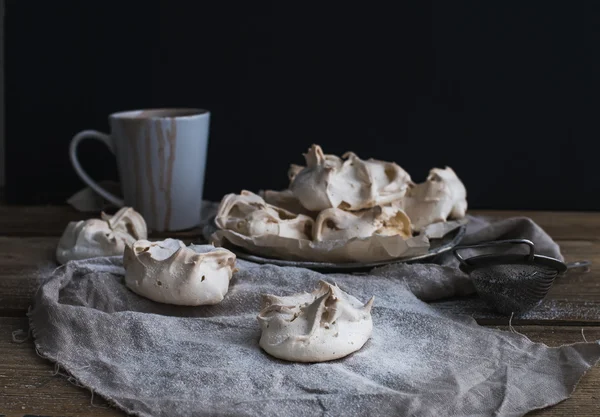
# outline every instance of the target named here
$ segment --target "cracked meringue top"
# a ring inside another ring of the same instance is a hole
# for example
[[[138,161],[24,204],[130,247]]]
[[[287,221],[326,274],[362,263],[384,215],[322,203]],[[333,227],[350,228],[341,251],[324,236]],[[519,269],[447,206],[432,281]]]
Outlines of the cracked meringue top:
[[[195,306],[216,304],[222,301],[228,290],[230,280],[234,271],[236,256],[228,250],[207,245],[188,247],[180,240],[172,239],[167,239],[163,241],[153,242],[141,239],[126,247],[124,255],[124,266],[126,270],[125,282],[128,288],[140,295],[155,301],[169,304]]]
[[[333,155],[325,155],[319,145],[313,145],[305,155],[306,167],[299,171],[295,169],[294,174],[290,175],[291,181],[290,188],[303,206],[310,211],[320,211],[330,208],[339,208],[351,211],[387,204],[403,197],[411,183],[410,175],[396,164],[372,159],[363,160],[350,151],[341,158]]]
[[[350,212],[335,208],[323,210],[317,217],[315,221],[314,236],[314,241],[335,240],[345,240],[353,238],[366,238],[376,234],[387,236],[399,235],[405,238],[411,237],[412,235],[410,219],[402,209],[395,205],[390,205],[386,206],[376,206],[372,208],[354,212]]]
[[[319,362],[332,360],[344,357],[360,349],[372,335],[372,325],[371,310],[373,303],[373,297],[365,304],[336,286],[321,280],[317,289],[310,293],[303,293],[287,296],[263,295],[263,303],[258,318],[262,332],[259,344],[268,354],[280,359],[301,362]]]
[[[282,208],[268,204],[258,195],[245,190],[238,194],[228,194],[222,200],[215,219],[216,225],[220,228],[234,231],[243,235],[251,237],[266,235],[274,235],[282,237],[297,239],[312,239],[312,229],[314,222],[312,218],[302,214],[296,214]]]

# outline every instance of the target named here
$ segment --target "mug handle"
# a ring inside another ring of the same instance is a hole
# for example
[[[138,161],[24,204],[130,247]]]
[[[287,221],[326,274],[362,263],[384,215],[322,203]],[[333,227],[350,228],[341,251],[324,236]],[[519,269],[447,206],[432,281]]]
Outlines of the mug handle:
[[[70,159],[74,169],[83,182],[105,199],[119,207],[124,207],[124,200],[105,190],[88,175],[82,167],[77,158],[77,147],[82,140],[88,138],[98,140],[106,145],[114,155],[114,149],[109,135],[93,130],[86,130],[80,132],[73,137],[70,144],[69,153]]]

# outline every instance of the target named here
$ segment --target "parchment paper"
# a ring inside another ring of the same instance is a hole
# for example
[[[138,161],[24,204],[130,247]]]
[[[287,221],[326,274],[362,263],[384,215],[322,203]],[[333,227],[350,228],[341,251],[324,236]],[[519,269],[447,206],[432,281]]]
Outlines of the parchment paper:
[[[405,239],[398,235],[392,236],[373,235],[367,238],[355,238],[347,240],[337,240],[317,242],[303,239],[295,239],[271,235],[249,237],[231,230],[218,229],[211,237],[212,243],[218,246],[226,246],[227,241],[256,255],[288,260],[323,262],[374,262],[390,260],[401,257],[408,257],[426,254],[430,247],[430,239],[439,238],[461,226],[466,221],[451,221],[431,224],[420,235]]]

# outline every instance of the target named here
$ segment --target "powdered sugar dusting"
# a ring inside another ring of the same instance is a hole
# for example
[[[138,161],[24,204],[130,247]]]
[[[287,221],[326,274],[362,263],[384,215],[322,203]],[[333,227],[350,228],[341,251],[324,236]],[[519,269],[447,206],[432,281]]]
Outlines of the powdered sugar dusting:
[[[584,372],[600,358],[600,345],[592,342],[552,348],[532,342],[518,334],[479,327],[471,317],[443,312],[444,301],[428,306],[414,295],[431,300],[468,293],[468,278],[456,270],[451,254],[436,259],[440,265],[397,265],[375,271],[372,275],[322,274],[304,269],[257,265],[242,261],[238,262],[239,271],[232,278],[229,292],[221,304],[191,308],[159,304],[136,295],[124,286],[121,260],[116,257],[73,262],[57,270],[37,294],[35,307],[31,315],[36,346],[41,354],[58,363],[82,384],[117,404],[122,409],[142,416],[225,415],[337,415],[352,416],[393,415],[429,416],[448,415],[522,415],[532,410],[554,404],[568,397]],[[372,338],[359,351],[336,361],[313,364],[299,364],[277,360],[264,353],[257,344],[261,333],[256,316],[260,308],[261,294],[287,295],[313,289],[321,278],[338,286],[364,303],[374,295]],[[479,221],[474,232],[479,240],[518,237],[531,237],[549,257],[555,255],[556,246],[536,225],[521,219],[512,219],[489,226]],[[478,299],[466,299],[461,306],[476,300],[480,312],[488,308]],[[548,315],[562,305],[542,304]]]
[[[386,415],[521,415],[533,409],[562,400],[589,365],[600,357],[600,345],[567,346],[552,350],[516,334],[479,327],[472,318],[447,314],[420,301],[411,293],[403,280],[392,277],[342,274],[325,275],[304,269],[254,265],[241,261],[226,298],[219,305],[188,308],[158,304],[138,296],[124,287],[119,258],[100,258],[95,260],[70,263],[59,271],[40,291],[32,316],[38,348],[43,355],[57,361],[85,386],[120,404],[126,411],[163,416],[224,414],[229,415],[309,415],[322,414],[357,416]],[[260,295],[264,293],[283,295],[311,290],[322,279],[335,284],[364,303],[372,296],[376,298],[372,312],[374,329],[372,337],[359,351],[339,360],[313,364],[298,364],[277,360],[264,353],[258,345],[260,330],[256,316],[260,308]]]

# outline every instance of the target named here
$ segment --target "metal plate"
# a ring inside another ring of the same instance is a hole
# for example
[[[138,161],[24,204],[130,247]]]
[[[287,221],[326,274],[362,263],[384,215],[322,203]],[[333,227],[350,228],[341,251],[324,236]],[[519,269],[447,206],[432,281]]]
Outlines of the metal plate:
[[[445,252],[449,251],[459,244],[466,232],[466,223],[458,228],[450,232],[440,239],[432,239],[429,252],[423,255],[369,263],[332,263],[324,262],[294,261],[263,257],[249,253],[241,248],[230,244],[225,247],[232,251],[240,259],[260,264],[269,264],[279,266],[305,268],[322,272],[363,272],[381,266],[398,263],[404,263],[427,260]],[[216,226],[206,226],[203,233],[207,239],[216,230]]]

